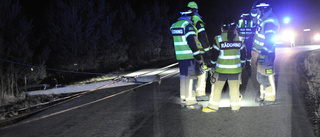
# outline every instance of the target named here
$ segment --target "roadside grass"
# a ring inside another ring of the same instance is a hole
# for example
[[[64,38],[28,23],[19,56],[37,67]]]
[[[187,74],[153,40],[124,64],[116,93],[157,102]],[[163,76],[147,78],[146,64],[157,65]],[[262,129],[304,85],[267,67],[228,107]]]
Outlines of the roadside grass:
[[[316,50],[314,51],[310,51],[309,54],[305,54],[301,55],[301,56],[297,62],[298,62],[298,68],[300,79],[300,90],[302,94],[303,95],[307,113],[309,118],[313,125],[314,131],[317,137],[318,136],[320,135],[320,75],[319,71],[320,63],[320,50]],[[299,65],[299,62],[303,62],[301,63]]]
[[[34,111],[29,108],[38,108],[38,109],[42,108],[43,104],[47,104],[51,102],[56,102],[54,101],[59,100],[68,96],[72,96],[74,94],[70,94],[48,95],[39,95],[29,96],[28,97],[26,93],[22,94],[18,97],[7,97],[6,103],[2,105],[0,103],[0,125],[1,127],[1,122],[10,119],[17,116],[22,109],[24,111],[22,112],[29,111]],[[106,81],[113,80],[120,78],[125,74],[129,72],[135,71],[141,69],[151,67],[149,66],[156,67],[162,67],[176,62],[176,60],[175,59],[171,59],[167,61],[161,61],[139,66],[140,67],[133,68],[126,70],[117,71],[110,73],[106,75],[89,78],[81,81],[71,83],[71,84],[65,86],[75,86],[88,84],[93,83]]]
[[[63,98],[66,98],[67,96],[71,96],[76,93],[71,93],[69,94],[65,94],[39,95],[29,96],[25,94],[24,94],[19,97],[11,97],[7,99],[8,102],[4,105],[0,106],[0,126],[5,121],[9,121],[7,120],[13,119],[19,115],[26,113],[30,113],[33,111],[38,110],[42,108],[47,106],[47,104],[56,102]],[[118,76],[114,75],[109,75],[107,76],[101,76],[92,78],[74,83],[70,85],[67,86],[70,86],[83,85],[93,83],[106,81],[115,79]]]

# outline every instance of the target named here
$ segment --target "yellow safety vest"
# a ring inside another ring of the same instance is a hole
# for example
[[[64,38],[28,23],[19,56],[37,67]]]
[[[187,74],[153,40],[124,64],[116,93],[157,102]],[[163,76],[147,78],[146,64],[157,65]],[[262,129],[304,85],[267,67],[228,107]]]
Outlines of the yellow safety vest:
[[[216,72],[226,74],[236,74],[242,72],[241,63],[243,62],[244,64],[244,60],[241,60],[240,57],[240,50],[242,50],[246,47],[244,46],[242,38],[237,35],[236,36],[233,42],[229,42],[227,38],[227,32],[223,32],[222,34],[215,37],[216,43],[217,44],[212,47],[220,51],[220,53],[216,62]]]

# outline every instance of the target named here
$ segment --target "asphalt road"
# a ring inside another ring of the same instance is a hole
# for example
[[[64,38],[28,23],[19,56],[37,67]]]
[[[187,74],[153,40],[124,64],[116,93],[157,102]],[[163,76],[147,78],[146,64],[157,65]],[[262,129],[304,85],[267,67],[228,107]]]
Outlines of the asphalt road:
[[[278,48],[277,53],[276,66],[277,104],[270,106],[260,106],[254,102],[259,86],[255,78],[256,68],[254,63],[250,69],[245,69],[243,73],[243,83],[241,86],[241,92],[243,96],[242,103],[242,107],[239,113],[232,113],[228,103],[228,91],[227,87],[223,93],[221,101],[223,104],[218,112],[214,113],[204,113],[200,110],[190,110],[183,108],[178,104],[179,90],[179,76],[175,75],[162,79],[160,83],[157,82],[143,85],[133,85],[114,88],[103,89],[88,93],[80,97],[65,103],[35,114],[11,126],[3,127],[0,131],[1,137],[311,137],[315,136],[313,132],[311,124],[308,119],[299,90],[299,77],[296,68],[297,58],[301,53],[303,54],[312,49],[308,47],[298,47],[294,48]],[[205,106],[207,102],[199,102]],[[208,85],[208,94],[210,94],[210,89]]]

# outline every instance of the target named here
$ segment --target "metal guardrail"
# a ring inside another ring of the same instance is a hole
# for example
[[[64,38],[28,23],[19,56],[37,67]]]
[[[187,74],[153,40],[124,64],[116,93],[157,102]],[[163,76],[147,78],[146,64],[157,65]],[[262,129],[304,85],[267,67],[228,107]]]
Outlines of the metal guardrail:
[[[19,90],[23,90],[21,89],[28,90],[26,89],[34,88],[43,87],[43,90],[45,90],[50,87],[52,86],[49,84],[37,84],[35,85],[29,85],[22,87],[19,88]],[[56,88],[57,88],[63,85],[61,84],[57,84],[53,87]]]
[[[131,91],[133,91],[132,89],[138,88],[142,86],[147,85],[154,82],[159,82],[160,84],[161,79],[171,76],[179,72],[180,71],[176,71],[161,77],[159,75],[151,76],[145,76],[148,74],[154,72],[154,70],[139,75],[134,77],[123,77],[119,76],[119,78],[112,80],[112,82],[94,89],[74,94],[61,98],[49,101],[49,102],[40,103],[29,107],[12,110],[8,112],[6,112],[0,113],[0,115],[6,115],[12,113],[16,114],[15,115],[14,117],[3,120],[0,121],[0,129],[9,128],[10,127],[16,125],[13,123],[15,123],[28,116],[33,114],[44,110],[49,108],[66,102],[72,100],[76,98],[78,98],[87,93],[95,91],[114,84],[122,81],[138,83],[142,83],[140,85],[129,90],[126,90],[104,98],[79,106],[69,109],[67,110],[72,110],[82,106],[97,102],[111,97]],[[175,63],[159,69],[156,70],[162,70],[178,65],[178,63]],[[32,85],[28,87],[47,86],[49,85],[40,84],[38,85]],[[26,122],[19,123],[22,124],[28,122],[27,120]],[[62,111],[61,110],[60,114],[66,111]],[[59,114],[55,113],[51,115]],[[3,127],[1,128],[1,126],[5,126]]]

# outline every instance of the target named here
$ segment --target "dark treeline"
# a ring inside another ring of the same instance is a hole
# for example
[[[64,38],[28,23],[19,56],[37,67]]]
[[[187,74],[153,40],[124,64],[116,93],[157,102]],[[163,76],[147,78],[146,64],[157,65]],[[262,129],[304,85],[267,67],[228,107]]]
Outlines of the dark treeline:
[[[170,21],[176,16],[168,14],[169,8],[163,3],[155,2],[137,5],[126,1],[86,0],[48,0],[45,2],[38,0],[34,2],[23,0],[2,0],[0,4],[0,79],[1,83],[0,88],[2,98],[8,95],[18,96],[23,91],[21,87],[38,84],[46,82],[50,84],[64,84],[77,78],[84,77],[84,75],[65,72],[63,70],[78,72],[107,73],[121,69],[128,69],[133,68],[156,61],[174,59],[174,51],[170,34]]]
[[[123,0],[21,0],[2,0],[0,4],[0,90],[1,93],[0,98],[4,98],[7,95],[19,95],[27,85],[46,84],[68,84],[77,80],[84,78],[94,77],[95,75],[78,74],[82,72],[101,73],[105,74],[113,71],[122,70],[126,70],[139,67],[153,62],[171,59],[175,59],[173,43],[169,28],[176,20],[179,16],[179,11],[187,6],[188,0],[173,0],[151,1],[135,0],[133,1]],[[220,23],[225,16],[239,17],[242,12],[248,12],[252,3],[255,0],[233,1],[228,2],[216,0],[211,1],[207,0],[197,1],[199,8],[199,12],[206,24],[206,28],[210,43],[213,43],[214,36],[220,33]],[[79,73],[70,73],[70,71],[75,72]]]

